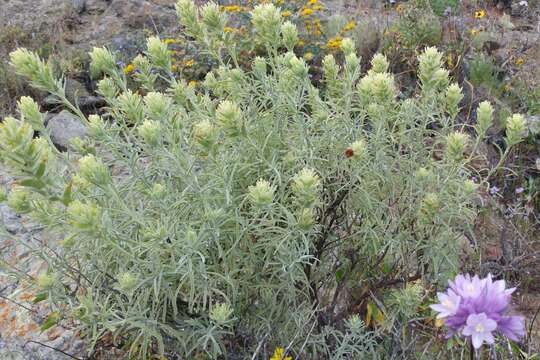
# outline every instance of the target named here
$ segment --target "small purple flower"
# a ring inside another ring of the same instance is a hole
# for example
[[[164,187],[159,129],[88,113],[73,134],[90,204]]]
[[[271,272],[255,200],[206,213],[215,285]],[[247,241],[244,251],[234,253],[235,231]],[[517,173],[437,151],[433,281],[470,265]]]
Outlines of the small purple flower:
[[[500,190],[497,186],[493,186],[491,187],[490,187],[489,191],[491,195],[496,195]]]
[[[472,279],[467,273],[465,276],[461,275],[456,276],[455,282],[449,281],[450,288],[454,290],[455,293],[464,298],[472,298],[477,297],[482,290],[485,280],[480,280],[476,274]]]
[[[437,319],[439,319],[454,315],[457,311],[459,307],[462,298],[450,289],[449,288],[448,294],[442,293],[437,294],[440,304],[429,305],[431,306],[429,307],[438,312]]]
[[[514,341],[518,341],[525,333],[524,318],[520,316],[509,315],[510,309],[511,295],[517,288],[507,288],[504,280],[493,280],[491,274],[482,279],[477,276],[463,275],[459,274],[453,281],[449,281],[449,287],[445,293],[438,293],[439,304],[429,306],[438,313],[436,318],[444,318],[449,337],[455,334],[470,337],[475,348],[479,348],[484,342],[490,344],[494,342],[493,331]]]
[[[466,322],[466,326],[462,329],[462,334],[466,336],[471,336],[473,346],[477,349],[481,347],[484,341],[489,344],[494,344],[494,338],[492,333],[497,327],[497,322],[491,319],[484,313],[474,314],[469,315]]]
[[[518,194],[519,194],[523,193],[525,189],[523,187],[519,187],[515,189],[515,193]]]

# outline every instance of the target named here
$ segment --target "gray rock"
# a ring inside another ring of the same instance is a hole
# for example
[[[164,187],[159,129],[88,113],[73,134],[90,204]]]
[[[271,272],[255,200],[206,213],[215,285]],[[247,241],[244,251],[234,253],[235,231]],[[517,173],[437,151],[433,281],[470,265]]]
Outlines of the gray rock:
[[[533,116],[528,116],[526,119],[530,133],[534,135],[538,135],[540,132],[540,115],[531,115]]]
[[[512,16],[518,17],[526,15],[528,11],[529,6],[527,1],[520,1],[518,2],[516,1],[511,4],[511,12]]]
[[[87,132],[86,128],[79,118],[65,110],[50,119],[47,125],[47,129],[54,144],[61,150],[66,150],[71,140],[78,137],[82,138],[86,136]]]
[[[91,96],[91,95],[83,84],[76,80],[67,78],[65,85],[65,91],[66,97],[72,104],[78,103],[83,99]],[[55,105],[59,104],[59,99],[52,95],[48,95],[44,100],[44,103],[48,105]]]
[[[72,5],[75,11],[79,14],[83,13],[85,10],[86,4],[86,0],[72,0]]]
[[[13,234],[23,232],[23,225],[22,227],[20,216],[19,216],[5,204],[0,204],[0,226],[4,226],[7,231]]]

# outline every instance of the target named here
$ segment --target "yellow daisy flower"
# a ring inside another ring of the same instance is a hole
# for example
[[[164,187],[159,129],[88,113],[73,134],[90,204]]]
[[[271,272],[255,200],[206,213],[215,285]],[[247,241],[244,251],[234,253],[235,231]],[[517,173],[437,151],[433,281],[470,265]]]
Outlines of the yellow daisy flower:
[[[356,27],[356,23],[353,21],[348,22],[343,28],[342,31],[346,32],[352,30]]]
[[[525,62],[525,60],[524,59],[520,57],[521,58],[517,58],[515,61],[515,64],[518,66],[520,66],[524,64]]]
[[[184,67],[191,67],[195,64],[195,60],[191,59],[189,60],[183,61],[182,64]]]
[[[301,12],[301,15],[307,17],[313,14],[313,10],[309,8],[303,8]]]
[[[338,36],[329,40],[328,41],[326,45],[327,48],[334,50],[340,49],[341,48],[342,40],[343,40],[342,38]]]
[[[281,14],[282,17],[287,17],[291,16],[292,13],[291,12],[287,10],[288,11],[283,11]]]
[[[135,66],[132,64],[128,64],[123,70],[124,74],[129,74],[135,70]]]
[[[479,10],[474,13],[474,17],[477,19],[483,18],[486,14],[484,10]]]
[[[313,53],[310,52],[306,52],[303,56],[303,58],[307,61],[309,61],[313,60],[314,56]]]
[[[291,356],[282,357],[285,351],[285,349],[281,347],[277,347],[275,350],[273,356],[268,360],[293,360]]]

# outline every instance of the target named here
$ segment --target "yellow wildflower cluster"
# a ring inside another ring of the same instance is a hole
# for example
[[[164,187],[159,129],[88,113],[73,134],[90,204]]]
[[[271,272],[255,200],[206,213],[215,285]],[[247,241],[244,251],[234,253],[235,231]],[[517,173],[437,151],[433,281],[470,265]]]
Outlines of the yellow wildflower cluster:
[[[227,12],[243,12],[247,10],[247,9],[241,6],[237,5],[229,5],[227,6],[221,6],[221,10]]]
[[[515,61],[515,64],[518,66],[520,66],[524,64],[525,62],[525,61],[521,56],[519,59],[518,57]]]
[[[318,0],[309,0],[306,4],[302,9],[300,13],[302,17],[310,17],[314,12],[318,11],[323,10],[323,6],[318,3]]]
[[[331,50],[337,50],[341,48],[341,43],[342,45],[343,38],[339,36],[332,38],[327,42],[326,47]]]
[[[273,356],[268,360],[292,360],[294,359],[290,356],[283,357],[285,350],[285,349],[281,347],[277,347],[275,350]]]
[[[320,19],[313,19],[312,21],[308,19],[308,20],[305,21],[305,27],[307,32],[312,34],[316,36],[320,36],[322,35]]]

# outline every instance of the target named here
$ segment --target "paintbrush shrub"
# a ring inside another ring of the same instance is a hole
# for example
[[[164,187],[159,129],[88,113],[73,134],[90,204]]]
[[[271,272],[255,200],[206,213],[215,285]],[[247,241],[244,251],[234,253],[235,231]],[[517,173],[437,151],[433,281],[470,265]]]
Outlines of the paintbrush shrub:
[[[167,44],[150,37],[146,53],[134,59],[136,79],[143,90],[131,91],[112,51],[98,47],[90,53],[92,74],[99,79],[98,92],[109,103],[105,114],[87,116],[65,98],[62,80],[39,57],[21,48],[10,55],[13,68],[38,88],[52,93],[87,126],[89,137],[76,141],[67,152],[59,152],[51,142],[38,106],[31,98],[20,99],[18,119],[7,117],[0,126],[0,160],[18,180],[6,198],[9,205],[61,237],[57,250],[29,249],[47,260],[50,269],[35,282],[41,295],[66,318],[73,318],[93,344],[109,332],[136,357],[147,359],[150,353],[177,353],[188,358],[205,352],[211,358],[233,353],[240,358],[268,358],[279,345],[296,358],[348,358],[361,356],[382,357],[396,343],[382,334],[399,327],[418,314],[417,305],[385,309],[384,298],[391,294],[393,304],[422,303],[422,284],[440,284],[458,271],[459,240],[473,223],[476,213],[473,201],[481,180],[473,183],[470,163],[493,115],[484,103],[480,133],[454,123],[462,97],[460,88],[450,83],[447,71],[442,68],[441,54],[433,47],[419,55],[419,92],[409,99],[402,99],[385,57],[378,54],[364,75],[350,39],[344,40],[342,65],[330,54],[323,61],[324,78],[319,89],[310,82],[309,67],[291,51],[296,33],[293,24],[284,23],[274,5],[259,5],[252,12],[255,40],[268,54],[254,59],[250,69],[235,67],[237,55],[227,44],[226,16],[214,3],[198,9],[190,0],[180,0],[176,8],[186,32],[221,65],[208,74],[200,89],[173,77]],[[368,330],[359,317],[374,300],[380,313],[399,310],[399,316],[379,316],[379,325]],[[412,281],[419,290],[413,301],[400,301],[400,289]],[[518,143],[523,135],[519,116],[511,118],[511,145]]]

